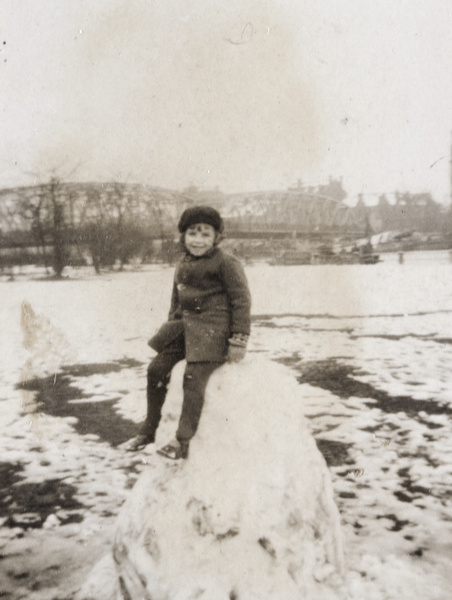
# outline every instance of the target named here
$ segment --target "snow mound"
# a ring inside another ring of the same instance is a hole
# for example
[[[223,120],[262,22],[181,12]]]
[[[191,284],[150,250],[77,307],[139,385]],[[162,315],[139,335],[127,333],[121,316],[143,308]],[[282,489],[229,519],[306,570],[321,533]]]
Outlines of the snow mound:
[[[46,316],[35,313],[29,302],[23,301],[21,307],[21,326],[23,337],[23,346],[30,353],[22,370],[21,380],[24,381],[37,377],[45,376],[56,372],[62,364],[69,362],[73,357],[73,352],[65,336]]]
[[[113,552],[123,598],[160,600],[219,599],[263,600],[281,598],[285,600],[319,597],[336,597],[331,587],[344,568],[339,516],[334,500],[329,472],[304,419],[300,387],[286,368],[270,361],[249,358],[239,364],[225,364],[212,375],[207,388],[205,405],[199,430],[192,442],[188,460],[173,462],[153,454],[150,468],[140,477],[118,519]],[[174,370],[161,430],[176,429],[180,408],[183,364]]]

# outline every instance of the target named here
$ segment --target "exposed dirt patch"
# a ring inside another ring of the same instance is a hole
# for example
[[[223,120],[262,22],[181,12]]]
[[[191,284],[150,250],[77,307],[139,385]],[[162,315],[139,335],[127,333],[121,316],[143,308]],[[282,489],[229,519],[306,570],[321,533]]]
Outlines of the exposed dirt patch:
[[[120,371],[127,368],[136,368],[142,366],[142,363],[134,359],[130,359],[124,358],[124,359],[103,363],[96,363],[78,364],[62,367],[62,372],[74,377],[87,377],[99,374],[107,374]]]
[[[335,359],[306,362],[299,361],[299,356],[295,355],[278,360],[296,370],[300,373],[297,378],[300,383],[306,383],[327,390],[341,398],[357,397],[369,400],[366,404],[371,407],[375,407],[387,413],[395,413],[402,412],[413,418],[419,419],[418,413],[422,411],[428,414],[452,414],[452,407],[439,403],[432,399],[426,400],[416,400],[409,396],[392,396],[383,390],[376,388],[368,383],[360,381],[354,377],[366,374],[350,365],[345,364]]]
[[[396,531],[394,532],[400,531],[410,523],[408,520],[400,520],[396,515],[392,514],[387,514],[385,515],[381,515],[377,516],[377,519],[387,519],[393,522],[393,526],[390,529],[390,531]]]
[[[59,511],[59,523],[64,524],[83,521],[83,517],[77,510],[85,507],[73,497],[77,491],[75,487],[66,483],[59,479],[54,479],[36,483],[17,483],[7,488],[0,489],[0,517],[7,517],[5,524],[10,527],[19,527],[24,529],[41,527],[49,515]]]
[[[316,439],[317,447],[324,457],[329,467],[341,466],[345,464],[353,464],[354,462],[349,455],[348,450],[353,444],[347,444],[337,441],[321,439]]]
[[[412,480],[409,468],[401,468],[397,473],[401,480],[402,487],[404,488],[403,491],[396,491],[395,496],[400,500],[404,502],[411,502],[418,499],[430,494],[430,489],[423,486],[417,485]]]
[[[403,339],[410,338],[418,339],[448,345],[452,344],[452,338],[440,337],[430,334],[426,334],[424,335],[408,333],[410,334],[401,334],[397,335],[393,334],[376,334],[354,335],[349,336],[352,339],[371,338],[384,339],[394,341],[399,341]]]
[[[106,374],[120,371],[121,369],[141,366],[140,362],[124,360],[110,363],[97,363],[65,367],[61,372],[48,377],[31,379],[20,384],[19,388],[29,391],[36,392],[35,401],[35,410],[56,417],[77,417],[77,423],[73,425],[75,430],[82,435],[93,434],[114,446],[123,443],[136,434],[137,426],[135,422],[123,418],[114,408],[120,398],[97,401],[89,401],[93,396],[82,391],[76,384],[77,378],[88,377],[99,374]]]

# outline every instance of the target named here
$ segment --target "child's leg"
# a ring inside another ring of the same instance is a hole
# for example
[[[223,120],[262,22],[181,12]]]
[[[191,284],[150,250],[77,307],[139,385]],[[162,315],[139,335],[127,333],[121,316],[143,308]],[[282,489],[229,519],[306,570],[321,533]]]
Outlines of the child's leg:
[[[184,396],[182,410],[178,428],[176,435],[177,439],[182,442],[188,442],[195,434],[199,423],[204,401],[204,396],[207,383],[210,376],[214,370],[223,364],[219,362],[200,362],[196,363],[188,363],[185,371],[183,385]]]
[[[184,352],[166,352],[164,351],[155,357],[149,365],[147,372],[147,414],[146,419],[139,433],[153,439],[161,418],[161,412],[166,396],[171,372],[176,363],[184,358]]]
[[[185,345],[183,334],[179,336],[165,348],[153,359],[149,365],[147,373],[147,415],[144,423],[138,435],[128,442],[127,451],[133,451],[140,450],[155,441],[155,434],[161,418],[161,412],[166,396],[171,372],[176,363],[185,358]]]

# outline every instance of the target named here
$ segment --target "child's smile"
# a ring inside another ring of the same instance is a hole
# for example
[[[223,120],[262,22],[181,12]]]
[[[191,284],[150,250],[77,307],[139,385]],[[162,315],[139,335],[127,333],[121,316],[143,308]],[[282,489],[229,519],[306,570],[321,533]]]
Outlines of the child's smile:
[[[185,237],[185,245],[188,251],[193,255],[199,257],[205,254],[214,246],[215,240],[215,229],[210,225],[203,223],[198,223],[191,226],[186,230]]]

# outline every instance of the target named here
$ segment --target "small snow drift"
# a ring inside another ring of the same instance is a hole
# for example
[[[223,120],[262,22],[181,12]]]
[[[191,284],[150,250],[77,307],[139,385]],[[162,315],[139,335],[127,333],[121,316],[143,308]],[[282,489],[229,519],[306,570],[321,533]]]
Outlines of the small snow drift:
[[[68,342],[62,331],[57,328],[46,316],[35,313],[29,302],[23,301],[21,307],[21,327],[23,335],[23,345],[29,354],[21,374],[21,380],[25,381],[34,377],[41,377],[56,372],[60,366],[72,358],[72,351]]]
[[[281,365],[252,357],[238,364],[226,364],[213,374],[208,384],[205,407],[198,432],[191,443],[189,460],[173,462],[153,454],[150,469],[140,477],[118,519],[113,552],[119,577],[122,598],[126,600],[163,600],[216,599],[264,600],[336,597],[331,587],[333,575],[343,571],[343,562],[339,516],[334,500],[329,472],[304,419],[299,386],[288,370]],[[159,442],[167,441],[166,435],[174,435],[180,408],[183,364],[175,369],[166,404]]]

